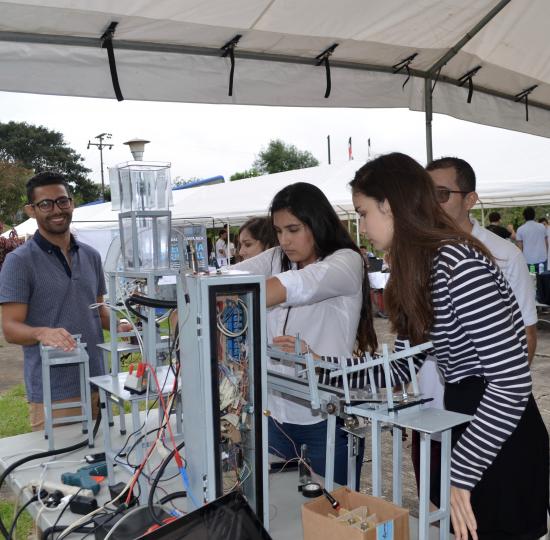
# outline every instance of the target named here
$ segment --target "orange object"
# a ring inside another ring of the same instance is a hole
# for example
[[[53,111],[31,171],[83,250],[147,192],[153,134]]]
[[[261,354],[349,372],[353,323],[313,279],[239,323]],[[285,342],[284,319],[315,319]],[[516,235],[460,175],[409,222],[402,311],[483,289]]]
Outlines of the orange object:
[[[100,483],[105,480],[105,476],[89,476],[98,483]]]

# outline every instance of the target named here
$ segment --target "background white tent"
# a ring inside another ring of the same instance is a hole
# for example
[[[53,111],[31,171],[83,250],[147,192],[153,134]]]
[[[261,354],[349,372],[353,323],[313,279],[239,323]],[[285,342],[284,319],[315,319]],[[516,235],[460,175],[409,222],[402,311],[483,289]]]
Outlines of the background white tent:
[[[251,216],[266,215],[271,200],[278,191],[287,185],[301,181],[316,184],[325,194],[342,219],[355,220],[355,213],[348,184],[362,163],[358,161],[349,161],[341,164],[325,165],[209,186],[173,191],[172,224],[179,225],[191,222],[204,224],[208,227],[221,227],[225,224],[241,224]],[[549,180],[541,179],[504,180],[500,179],[478,179],[477,191],[484,209],[498,207],[550,204]],[[106,252],[111,240],[118,232],[118,213],[111,210],[111,203],[103,203],[76,208],[73,215],[73,229],[82,240],[92,244],[102,253]],[[36,228],[35,220],[29,219],[15,228],[19,235],[32,234]]]
[[[357,107],[403,107],[426,112],[428,161],[431,157],[431,111],[479,123],[550,137],[550,49],[547,44],[550,3],[546,0],[338,0],[235,0],[228,2],[217,0],[116,0],[4,0],[0,2],[0,90],[111,98],[116,96],[105,46],[113,45],[120,99],[300,106]],[[229,95],[232,42],[235,60],[233,87]],[[466,103],[471,82],[473,91],[471,103]],[[325,71],[324,57],[329,58],[330,70]]]

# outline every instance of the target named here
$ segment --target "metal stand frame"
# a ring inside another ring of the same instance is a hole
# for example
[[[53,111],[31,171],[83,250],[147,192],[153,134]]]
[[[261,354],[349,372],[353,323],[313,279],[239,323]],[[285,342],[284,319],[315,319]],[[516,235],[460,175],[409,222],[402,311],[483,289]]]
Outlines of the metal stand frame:
[[[45,437],[48,441],[49,450],[54,450],[54,425],[58,425],[83,421],[82,432],[88,435],[88,447],[93,448],[93,424],[91,402],[91,390],[88,383],[89,377],[89,359],[86,349],[86,343],[80,342],[80,335],[75,335],[76,347],[73,351],[64,351],[55,347],[39,345],[42,363],[43,402],[44,408]],[[50,371],[52,367],[76,365],[79,370],[80,392],[80,400],[63,403],[56,403],[52,404]],[[59,418],[53,418],[53,410],[73,408],[80,407],[82,414]]]
[[[382,493],[382,461],[381,434],[383,425],[390,425],[393,430],[393,454],[392,461],[393,475],[392,492],[394,505],[402,505],[402,433],[406,428],[420,432],[420,471],[419,538],[428,538],[430,524],[439,522],[440,530],[439,534],[440,540],[448,540],[450,520],[450,469],[452,428],[470,421],[472,416],[426,407],[425,402],[419,395],[413,356],[432,347],[430,342],[390,354],[387,345],[383,345],[382,355],[373,358],[366,354],[364,363],[354,366],[347,366],[347,359],[342,359],[339,365],[325,362],[315,362],[310,355],[284,353],[272,347],[268,347],[268,356],[295,363],[297,376],[291,377],[272,371],[268,371],[268,388],[310,403],[312,410],[321,410],[328,420],[327,433],[327,453],[325,475],[325,488],[330,491],[333,487],[334,465],[334,441],[337,415],[343,418],[365,419],[365,427],[348,430],[348,488],[355,489],[355,456],[354,449],[356,437],[365,437],[368,430],[366,422],[370,422],[372,453],[372,472],[373,496],[381,497]],[[440,509],[430,512],[430,460],[431,438],[440,433],[442,442]],[[401,395],[395,396],[391,387],[391,363],[401,359],[407,359],[414,394],[408,394],[404,387]],[[368,370],[371,390],[365,395],[362,403],[356,404],[349,386],[349,377],[354,373]],[[343,388],[336,388],[319,384],[315,372],[315,366],[330,370],[329,378],[342,377]],[[383,369],[385,382],[384,396],[376,390],[374,368]],[[307,369],[298,369],[305,365]]]

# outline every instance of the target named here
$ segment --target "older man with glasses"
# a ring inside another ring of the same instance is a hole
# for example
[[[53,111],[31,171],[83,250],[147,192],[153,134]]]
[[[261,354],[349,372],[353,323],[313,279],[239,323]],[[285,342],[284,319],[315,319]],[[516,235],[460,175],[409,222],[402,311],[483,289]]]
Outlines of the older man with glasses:
[[[77,346],[71,334],[81,334],[83,342],[87,343],[91,376],[103,374],[103,365],[96,345],[103,341],[102,328],[109,329],[109,315],[106,306],[91,310],[89,305],[102,301],[106,290],[100,255],[94,248],[77,240],[69,231],[74,207],[67,182],[62,174],[51,172],[42,172],[28,180],[26,212],[29,217],[36,219],[38,229],[32,238],[7,256],[0,274],[0,303],[2,307],[2,329],[8,342],[22,345],[24,352],[24,377],[30,409],[31,426],[34,431],[44,429],[42,377],[39,343],[69,351]],[[71,401],[81,393],[77,366],[57,367],[51,382],[52,400],[56,402]],[[72,416],[79,413],[73,409],[56,409],[53,416]],[[120,323],[120,331],[130,330],[128,323]],[[97,409],[97,396],[94,400]]]
[[[442,208],[456,223],[460,228],[478,239],[488,248],[509,284],[517,300],[526,330],[528,358],[530,364],[535,354],[537,340],[536,328],[537,318],[534,287],[528,271],[524,256],[515,245],[479,225],[480,224],[468,214],[478,200],[476,189],[476,177],[473,168],[464,160],[454,157],[443,157],[428,164],[426,168],[432,179],[437,198]],[[433,397],[435,405],[443,408],[444,388],[440,378],[434,358],[424,363],[419,373],[419,384],[421,392],[429,397]],[[432,442],[432,475],[431,500],[438,505],[439,497],[439,444]],[[412,444],[412,455],[417,481],[419,466],[418,440],[414,433]]]

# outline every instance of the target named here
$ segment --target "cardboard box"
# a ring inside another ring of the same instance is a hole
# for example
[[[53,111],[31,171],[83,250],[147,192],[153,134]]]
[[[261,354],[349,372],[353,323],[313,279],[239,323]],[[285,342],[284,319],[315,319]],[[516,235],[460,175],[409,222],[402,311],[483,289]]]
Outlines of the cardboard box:
[[[332,492],[333,497],[340,503],[342,508],[352,510],[362,506],[367,506],[370,514],[376,514],[379,524],[374,528],[364,531],[340,522],[335,519],[339,514],[331,506],[328,500],[323,496],[302,505],[302,521],[305,540],[409,540],[409,511],[397,506],[382,499],[353,491],[343,487]]]

